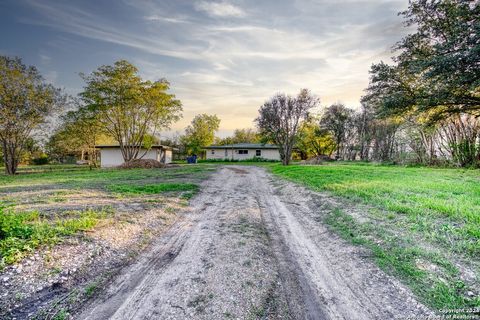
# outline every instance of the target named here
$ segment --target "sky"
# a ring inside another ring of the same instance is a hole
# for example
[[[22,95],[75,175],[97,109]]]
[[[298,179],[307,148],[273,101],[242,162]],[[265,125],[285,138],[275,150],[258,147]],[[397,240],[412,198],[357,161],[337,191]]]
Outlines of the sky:
[[[372,63],[390,60],[392,46],[408,33],[398,12],[406,9],[408,0],[110,0],[0,0],[0,55],[20,56],[27,65],[36,65],[47,81],[71,94],[81,92],[84,84],[78,73],[90,73],[101,65],[112,64],[119,59],[126,59],[138,67],[142,77],[152,80],[166,78],[171,84],[171,91],[182,101],[184,110],[182,120],[172,126],[167,135],[183,130],[197,113],[216,114],[221,120],[220,136],[228,135],[236,128],[252,128],[260,106],[272,95],[281,92],[294,95],[302,88],[307,88],[320,97],[322,107],[339,101],[353,108],[358,108],[360,98],[368,83],[368,71]]]

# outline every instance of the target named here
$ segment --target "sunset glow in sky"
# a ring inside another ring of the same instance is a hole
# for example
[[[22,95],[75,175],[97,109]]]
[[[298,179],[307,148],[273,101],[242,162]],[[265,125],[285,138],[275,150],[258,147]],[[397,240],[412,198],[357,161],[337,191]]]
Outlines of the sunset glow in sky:
[[[182,130],[197,113],[217,114],[221,119],[221,136],[237,128],[251,127],[259,106],[269,97],[277,92],[296,93],[305,86],[321,97],[322,106],[340,101],[351,107],[359,107],[359,99],[368,83],[368,71],[371,64],[381,60],[388,61],[391,54],[391,47],[407,33],[397,13],[407,8],[407,0],[228,0],[222,1],[200,0],[126,0],[108,1],[0,0],[0,54],[21,57],[26,64],[36,65],[49,81],[73,94],[81,91],[83,84],[78,72],[88,73],[103,64],[110,64],[119,59],[125,59],[135,64],[143,76],[152,80],[164,77],[171,82],[172,90],[184,104],[184,118],[174,126],[172,130]]]

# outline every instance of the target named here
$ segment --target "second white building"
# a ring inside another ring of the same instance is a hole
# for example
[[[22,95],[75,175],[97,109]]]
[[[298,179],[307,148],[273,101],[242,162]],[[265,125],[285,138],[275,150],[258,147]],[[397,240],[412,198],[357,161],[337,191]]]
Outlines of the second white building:
[[[260,158],[271,160],[275,160],[279,161],[280,159],[279,147],[275,145],[269,144],[262,144],[240,143],[241,144],[219,145],[213,145],[205,147],[207,160],[211,159],[222,160],[246,160],[251,159],[255,157]]]

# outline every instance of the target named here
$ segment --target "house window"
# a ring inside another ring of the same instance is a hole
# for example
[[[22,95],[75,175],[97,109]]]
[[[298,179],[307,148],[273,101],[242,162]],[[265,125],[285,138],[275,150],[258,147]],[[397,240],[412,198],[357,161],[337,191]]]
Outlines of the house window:
[[[261,150],[256,150],[256,157],[261,157]]]
[[[248,154],[248,150],[238,150],[238,154]]]
[[[212,155],[216,153],[215,152],[214,150],[211,150],[211,153]]]

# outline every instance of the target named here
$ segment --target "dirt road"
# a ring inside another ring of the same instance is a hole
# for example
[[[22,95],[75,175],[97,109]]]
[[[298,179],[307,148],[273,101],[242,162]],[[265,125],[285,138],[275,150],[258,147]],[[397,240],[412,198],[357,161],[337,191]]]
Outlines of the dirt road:
[[[178,222],[156,242],[151,250],[123,272],[104,294],[79,315],[80,319],[351,319],[391,319],[425,315],[429,311],[414,300],[411,293],[395,280],[385,274],[365,258],[366,252],[343,241],[326,229],[320,221],[324,213],[332,209],[332,199],[325,195],[314,193],[288,182],[272,177],[262,168],[246,166],[225,166],[204,183],[201,193],[193,199],[191,207],[184,212]]]

